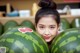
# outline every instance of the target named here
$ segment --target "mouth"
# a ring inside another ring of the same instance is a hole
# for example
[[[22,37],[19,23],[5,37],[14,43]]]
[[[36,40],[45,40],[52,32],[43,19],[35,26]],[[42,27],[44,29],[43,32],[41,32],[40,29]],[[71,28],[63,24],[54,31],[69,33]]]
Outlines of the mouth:
[[[49,39],[51,37],[49,36],[44,36],[44,39]]]

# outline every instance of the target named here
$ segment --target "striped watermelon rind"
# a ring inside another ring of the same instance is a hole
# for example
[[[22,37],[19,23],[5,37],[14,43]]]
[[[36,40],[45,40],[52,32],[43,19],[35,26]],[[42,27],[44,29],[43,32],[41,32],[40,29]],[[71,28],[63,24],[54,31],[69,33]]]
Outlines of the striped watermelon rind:
[[[4,32],[8,30],[9,28],[13,28],[18,26],[18,23],[17,22],[13,20],[11,20],[7,21],[4,25]]]
[[[61,20],[61,30],[63,30],[70,29],[70,25],[67,19],[63,18]]]
[[[35,31],[31,32],[22,33],[18,30],[17,26],[16,28],[13,28],[13,30],[9,30],[1,36],[0,41],[0,47],[6,47],[7,49],[7,53],[49,53],[48,47],[47,44],[44,40],[43,38],[42,40],[42,37],[38,35]]]
[[[65,31],[64,31],[57,36],[53,41],[51,45],[51,53],[80,53],[80,28],[72,28],[74,29],[69,29]]]
[[[20,25],[21,26],[25,26],[30,28],[34,30],[35,30],[35,26],[34,25],[31,21],[28,20],[24,20]]]

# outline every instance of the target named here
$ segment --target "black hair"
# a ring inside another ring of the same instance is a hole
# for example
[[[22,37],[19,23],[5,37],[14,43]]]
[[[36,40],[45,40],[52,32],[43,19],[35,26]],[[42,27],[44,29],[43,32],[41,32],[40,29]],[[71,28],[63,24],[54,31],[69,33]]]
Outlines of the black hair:
[[[35,16],[35,24],[37,25],[38,22],[41,18],[42,17],[46,15],[52,15],[56,17],[54,18],[57,24],[61,23],[60,22],[60,16],[57,10],[56,11],[57,7],[56,3],[51,0],[40,0],[39,4],[37,5],[41,7],[37,12]]]

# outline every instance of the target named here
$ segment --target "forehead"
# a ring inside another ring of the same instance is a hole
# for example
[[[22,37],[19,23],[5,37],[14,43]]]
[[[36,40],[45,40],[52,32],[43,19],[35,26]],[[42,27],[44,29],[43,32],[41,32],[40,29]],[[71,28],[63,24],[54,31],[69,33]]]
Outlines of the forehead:
[[[47,24],[45,25],[49,24],[47,25],[52,24],[50,25],[54,24],[57,24],[54,18],[55,17],[51,18],[53,17],[43,17],[39,20],[38,24]]]

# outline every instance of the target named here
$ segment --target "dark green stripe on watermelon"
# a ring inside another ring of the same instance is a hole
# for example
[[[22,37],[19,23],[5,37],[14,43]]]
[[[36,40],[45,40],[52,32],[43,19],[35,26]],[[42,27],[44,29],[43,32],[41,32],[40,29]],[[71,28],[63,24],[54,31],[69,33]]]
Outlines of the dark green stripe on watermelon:
[[[80,29],[79,28],[77,29],[70,29],[65,31],[61,33],[56,37],[52,43],[51,48],[52,46],[51,51],[51,53],[80,53]]]
[[[8,30],[9,28],[13,29],[11,28],[18,26],[18,23],[16,21],[12,20],[8,21],[4,24],[4,31]]]
[[[22,33],[18,30],[18,28],[13,28],[12,30],[9,31],[9,30],[1,36],[0,42],[1,43],[0,46],[5,46],[6,47],[7,44],[12,43],[11,46],[7,46],[7,48],[10,48],[12,50],[16,53],[19,51],[19,53],[49,53],[48,46],[47,46],[47,43],[44,41],[44,39],[42,39],[42,37],[35,32],[33,31],[33,32],[26,32],[26,33]],[[1,40],[3,40],[3,39],[7,40],[7,41],[4,42],[4,41],[1,41]],[[19,48],[20,50],[17,50],[17,48]],[[10,50],[7,51],[7,53],[10,51]],[[15,47],[18,47],[15,49]],[[12,41],[9,40],[11,39]],[[13,40],[13,39],[15,39]],[[8,39],[8,40],[7,39]],[[6,43],[5,43],[6,42]],[[14,49],[13,48],[14,48]],[[17,51],[17,52],[16,52]],[[21,51],[21,52],[20,52]]]
[[[32,22],[28,20],[25,20],[19,25],[29,27],[30,28],[34,30],[35,30],[35,27],[33,23]]]

